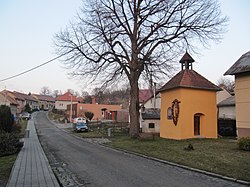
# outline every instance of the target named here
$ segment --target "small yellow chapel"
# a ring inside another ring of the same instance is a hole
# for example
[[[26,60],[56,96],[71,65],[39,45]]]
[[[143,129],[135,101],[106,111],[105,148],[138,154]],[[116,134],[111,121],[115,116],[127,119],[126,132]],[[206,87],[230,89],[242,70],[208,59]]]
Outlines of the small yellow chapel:
[[[161,107],[160,130],[160,137],[165,138],[174,139],[205,138],[217,138],[217,119],[216,96],[216,92],[222,90],[220,88],[193,70],[193,65],[194,59],[186,52],[180,61],[181,67],[181,71],[178,73],[170,80],[160,89],[161,97]]]

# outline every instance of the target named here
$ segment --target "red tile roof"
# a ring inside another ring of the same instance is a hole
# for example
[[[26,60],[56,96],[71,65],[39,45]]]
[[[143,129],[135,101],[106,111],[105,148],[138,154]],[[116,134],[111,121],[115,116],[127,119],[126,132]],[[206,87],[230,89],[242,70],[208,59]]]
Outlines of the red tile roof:
[[[4,91],[2,92],[0,92],[0,93],[3,97],[7,97],[6,98],[10,103],[14,105],[18,105],[17,101],[9,95],[7,91],[6,92]]]
[[[72,101],[74,101],[78,102],[78,101],[77,97],[76,97],[69,92],[66,92],[66,93],[57,97],[56,96],[56,101],[71,101],[71,95],[72,97]]]
[[[139,91],[139,101],[140,103],[145,102],[151,97],[152,97],[153,94],[151,89],[142,89],[140,90]]]
[[[37,102],[37,99],[33,97],[30,95],[29,95],[15,91],[13,93],[16,98],[20,100],[26,100],[33,101]]]
[[[181,71],[176,75],[160,89],[160,92],[172,89],[181,87],[188,88],[202,89],[209,90],[220,91],[221,89],[221,88],[212,83],[208,80],[193,70],[186,69],[182,71]]]
[[[45,95],[31,94],[39,100],[42,101],[55,102],[55,98],[51,96]]]

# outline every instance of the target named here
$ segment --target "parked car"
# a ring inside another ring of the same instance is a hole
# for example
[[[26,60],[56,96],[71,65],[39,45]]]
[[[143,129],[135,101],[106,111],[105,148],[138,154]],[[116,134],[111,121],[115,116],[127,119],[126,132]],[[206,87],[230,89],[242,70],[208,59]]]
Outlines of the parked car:
[[[27,120],[31,119],[31,114],[27,112],[24,112],[21,114],[21,118]]]
[[[82,122],[77,122],[75,125],[75,131],[78,132],[88,132],[88,125],[86,123]]]
[[[78,122],[82,122],[86,123],[87,122],[86,118],[80,117],[76,117],[78,118],[74,118],[73,123],[76,124]]]

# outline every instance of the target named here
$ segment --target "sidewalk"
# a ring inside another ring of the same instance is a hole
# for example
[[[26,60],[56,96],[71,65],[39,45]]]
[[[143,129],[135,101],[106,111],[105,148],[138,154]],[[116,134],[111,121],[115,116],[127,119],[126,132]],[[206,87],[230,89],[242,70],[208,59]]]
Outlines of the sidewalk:
[[[59,185],[52,170],[50,166],[47,158],[40,144],[34,125],[33,119],[28,121],[27,130],[29,130],[29,136],[24,139],[24,145],[19,153],[11,172],[11,175],[8,182],[7,187],[59,187]]]

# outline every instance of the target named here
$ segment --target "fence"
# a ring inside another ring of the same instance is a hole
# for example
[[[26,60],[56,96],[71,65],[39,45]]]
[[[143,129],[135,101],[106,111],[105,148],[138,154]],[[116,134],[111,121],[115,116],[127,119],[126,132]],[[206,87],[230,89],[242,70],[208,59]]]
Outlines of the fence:
[[[235,137],[237,136],[236,129],[236,120],[228,119],[219,119],[218,122],[218,134],[222,136],[231,136]]]
[[[108,135],[108,131],[110,136],[118,136],[127,135],[129,132],[129,124],[125,122],[119,122],[105,121],[107,122],[100,121],[97,121],[93,122],[89,122],[88,125],[90,130],[96,131],[105,135]]]

